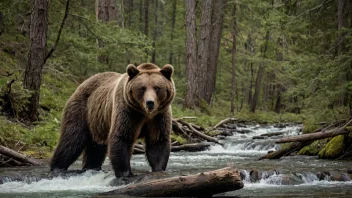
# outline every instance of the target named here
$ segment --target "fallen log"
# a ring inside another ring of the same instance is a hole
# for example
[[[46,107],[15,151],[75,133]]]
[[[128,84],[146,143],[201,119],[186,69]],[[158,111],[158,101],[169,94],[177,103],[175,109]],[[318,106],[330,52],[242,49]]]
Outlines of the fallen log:
[[[311,143],[309,142],[310,143],[305,142],[303,143],[299,142],[295,142],[291,144],[291,145],[286,148],[285,148],[275,151],[269,153],[264,156],[260,157],[259,160],[268,159],[278,159],[284,156],[286,156],[292,153],[293,152],[297,151],[301,149],[305,146]]]
[[[144,182],[130,185],[129,186],[112,191],[104,193],[98,195],[98,197],[124,195],[132,196],[153,197],[209,197],[215,194],[224,192],[237,190],[243,188],[243,183],[241,179],[239,171],[235,168],[231,167],[220,169],[208,172],[204,172],[199,174],[194,175],[173,177],[172,178],[158,179]]]
[[[8,157],[20,162],[36,166],[40,166],[43,165],[43,161],[42,163],[41,161],[30,157],[17,152],[13,150],[3,146],[0,146],[0,154],[1,154]]]
[[[328,131],[324,132],[320,132],[305,134],[283,138],[275,142],[279,144],[281,143],[296,142],[308,142],[316,140],[323,139],[336,136],[350,133],[351,131],[346,128],[351,122],[352,120],[351,120],[348,122],[342,127]]]
[[[201,143],[189,144],[185,144],[178,146],[172,146],[171,149],[172,152],[183,151],[181,150],[186,151],[194,152],[197,151],[202,151],[206,150],[210,145],[211,147],[211,144],[207,142],[203,142]]]

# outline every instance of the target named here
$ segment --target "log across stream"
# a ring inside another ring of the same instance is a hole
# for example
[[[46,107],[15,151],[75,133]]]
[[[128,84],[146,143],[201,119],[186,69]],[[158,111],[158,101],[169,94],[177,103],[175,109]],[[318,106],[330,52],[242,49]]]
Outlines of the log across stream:
[[[192,175],[219,169],[229,166],[233,166],[239,169],[244,185],[242,189],[215,195],[224,196],[255,196],[280,197],[284,196],[299,197],[328,197],[352,197],[352,182],[348,181],[351,177],[349,170],[352,166],[352,161],[338,161],[320,160],[315,157],[301,156],[292,156],[284,157],[278,160],[264,160],[258,161],[259,157],[265,155],[268,151],[277,150],[279,145],[274,142],[283,137],[300,134],[301,125],[284,126],[271,126],[249,125],[247,126],[238,126],[232,136],[227,136],[219,141],[224,145],[214,144],[207,150],[195,152],[172,152],[170,158],[167,170],[167,177],[175,177]],[[115,179],[108,158],[103,165],[103,171],[90,171],[79,174],[75,174],[58,177],[48,175],[48,167],[0,168],[0,197],[89,197],[129,186],[128,181]],[[137,154],[132,157],[131,165],[135,174],[140,175],[149,174],[149,167],[143,154]],[[252,139],[254,137],[269,133],[277,133],[277,137],[268,135],[261,139]],[[78,160],[71,169],[79,169],[82,163]],[[225,130],[230,130],[230,126]]]

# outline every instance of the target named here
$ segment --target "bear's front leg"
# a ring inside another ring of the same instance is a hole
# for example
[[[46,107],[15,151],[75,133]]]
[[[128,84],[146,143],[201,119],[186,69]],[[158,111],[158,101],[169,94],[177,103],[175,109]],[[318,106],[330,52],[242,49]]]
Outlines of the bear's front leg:
[[[155,117],[152,122],[148,123],[146,129],[145,134],[146,152],[146,156],[149,163],[151,167],[153,172],[165,171],[169,158],[171,148],[170,143],[170,137],[172,122],[170,112],[165,112],[167,113],[160,114]]]
[[[130,113],[126,111],[121,111],[116,117],[116,121],[113,121],[112,126],[110,130],[109,141],[109,156],[113,169],[115,173],[116,177],[132,176],[133,175],[131,170],[130,161],[132,154],[133,150],[133,146],[140,132],[142,117],[139,113]]]
[[[133,175],[131,170],[130,161],[132,153],[133,143],[129,138],[126,138],[120,135],[115,135],[112,137],[110,137],[109,145],[109,157],[116,177],[124,177],[131,176]]]

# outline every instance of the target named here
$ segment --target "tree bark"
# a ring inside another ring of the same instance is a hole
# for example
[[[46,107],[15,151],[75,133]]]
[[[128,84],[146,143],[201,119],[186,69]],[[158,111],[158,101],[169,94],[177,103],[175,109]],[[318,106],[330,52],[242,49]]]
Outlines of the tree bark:
[[[235,83],[236,73],[235,75],[236,69],[236,46],[237,40],[236,42],[237,37],[237,33],[236,29],[237,25],[236,20],[236,6],[234,3],[232,14],[233,21],[232,38],[232,73],[231,92],[231,106],[230,111],[233,115],[234,114],[235,104]]]
[[[107,23],[111,21],[116,21],[117,19],[117,11],[116,7],[115,0],[96,0],[96,5],[95,3],[96,11],[96,17],[97,21],[100,21],[104,23]],[[102,54],[98,56],[97,59],[100,63],[107,64],[109,63],[109,59],[107,55]],[[103,48],[104,47],[104,43],[100,40],[98,38],[98,44],[99,48]]]
[[[99,194],[102,196],[107,196],[126,195],[130,196],[153,197],[211,197],[212,195],[224,192],[237,190],[243,188],[243,184],[238,170],[229,166],[228,168],[225,168],[207,172],[204,172],[196,175],[184,176],[153,180],[141,183],[133,184],[126,187],[105,193]]]
[[[20,162],[36,166],[40,166],[44,164],[41,161],[34,159],[22,154],[10,149],[0,145],[0,154],[4,155]]]
[[[347,27],[347,24],[345,18],[347,18],[346,15],[346,11],[345,11],[347,6],[346,5],[346,0],[338,0],[338,8],[337,12],[338,22],[338,42],[339,44],[337,50],[337,54],[340,55],[342,54],[344,47],[345,34],[342,31],[343,28]]]
[[[199,105],[199,94],[198,79],[197,56],[196,30],[196,16],[195,12],[196,4],[196,0],[185,0],[186,14],[186,29],[187,33],[186,46],[186,71],[187,81],[186,94],[185,98],[184,107],[189,108],[193,108]]]
[[[225,0],[215,0],[217,1],[213,1],[213,7],[211,19],[211,30],[210,37],[209,54],[207,68],[207,77],[205,85],[205,101],[209,104],[210,104],[214,94],[215,90],[218,59],[221,38],[222,34],[223,24],[224,10]]]
[[[148,36],[149,28],[149,0],[144,0],[144,33],[147,37]]]
[[[158,0],[155,0],[154,4],[155,8],[154,15],[154,24],[153,37],[153,41],[152,45],[153,49],[151,60],[152,63],[156,64],[156,44],[158,29],[158,13],[159,7]]]
[[[44,64],[46,53],[47,33],[48,25],[48,0],[31,0],[31,11],[30,34],[30,46],[29,51],[28,58],[24,75],[24,79],[23,84],[24,88],[31,91],[31,96],[29,100],[28,109],[25,113],[26,117],[25,119],[29,119],[31,121],[37,121],[39,116],[38,115],[40,88],[42,77],[42,72]]]
[[[202,8],[200,26],[200,32],[198,44],[198,53],[197,57],[198,65],[197,69],[198,77],[199,95],[199,99],[203,99],[204,100],[210,105],[210,101],[208,101],[206,95],[207,95],[206,90],[208,72],[215,72],[213,71],[208,71],[208,66],[209,52],[210,44],[211,24],[212,2],[212,0],[203,0],[202,3]]]
[[[173,46],[174,32],[176,21],[176,11],[177,7],[176,0],[172,0],[172,11],[171,24],[170,41],[171,44],[170,45],[169,63],[170,64],[172,65],[174,52],[173,51]]]
[[[263,62],[261,63],[260,63],[258,72],[255,86],[255,90],[254,94],[250,108],[250,112],[255,112],[259,98],[261,86],[263,76],[264,72],[264,60],[266,58],[266,54],[269,38],[269,31],[266,32],[264,48],[262,51],[263,55]]]

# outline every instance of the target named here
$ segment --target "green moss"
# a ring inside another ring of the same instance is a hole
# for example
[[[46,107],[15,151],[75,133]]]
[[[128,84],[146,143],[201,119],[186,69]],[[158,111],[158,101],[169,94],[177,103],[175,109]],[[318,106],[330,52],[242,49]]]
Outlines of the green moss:
[[[171,136],[171,140],[172,142],[176,141],[180,143],[180,144],[184,144],[188,142],[189,141],[181,136],[175,135],[177,134],[172,133]]]
[[[325,148],[320,151],[318,155],[319,155],[319,158],[323,158],[334,159],[338,157],[343,153],[344,145],[344,135],[340,135],[331,139],[325,147]]]
[[[323,140],[317,140],[301,149],[298,153],[300,155],[307,155],[311,156],[316,155],[326,146],[327,142],[327,140],[325,139]]]

